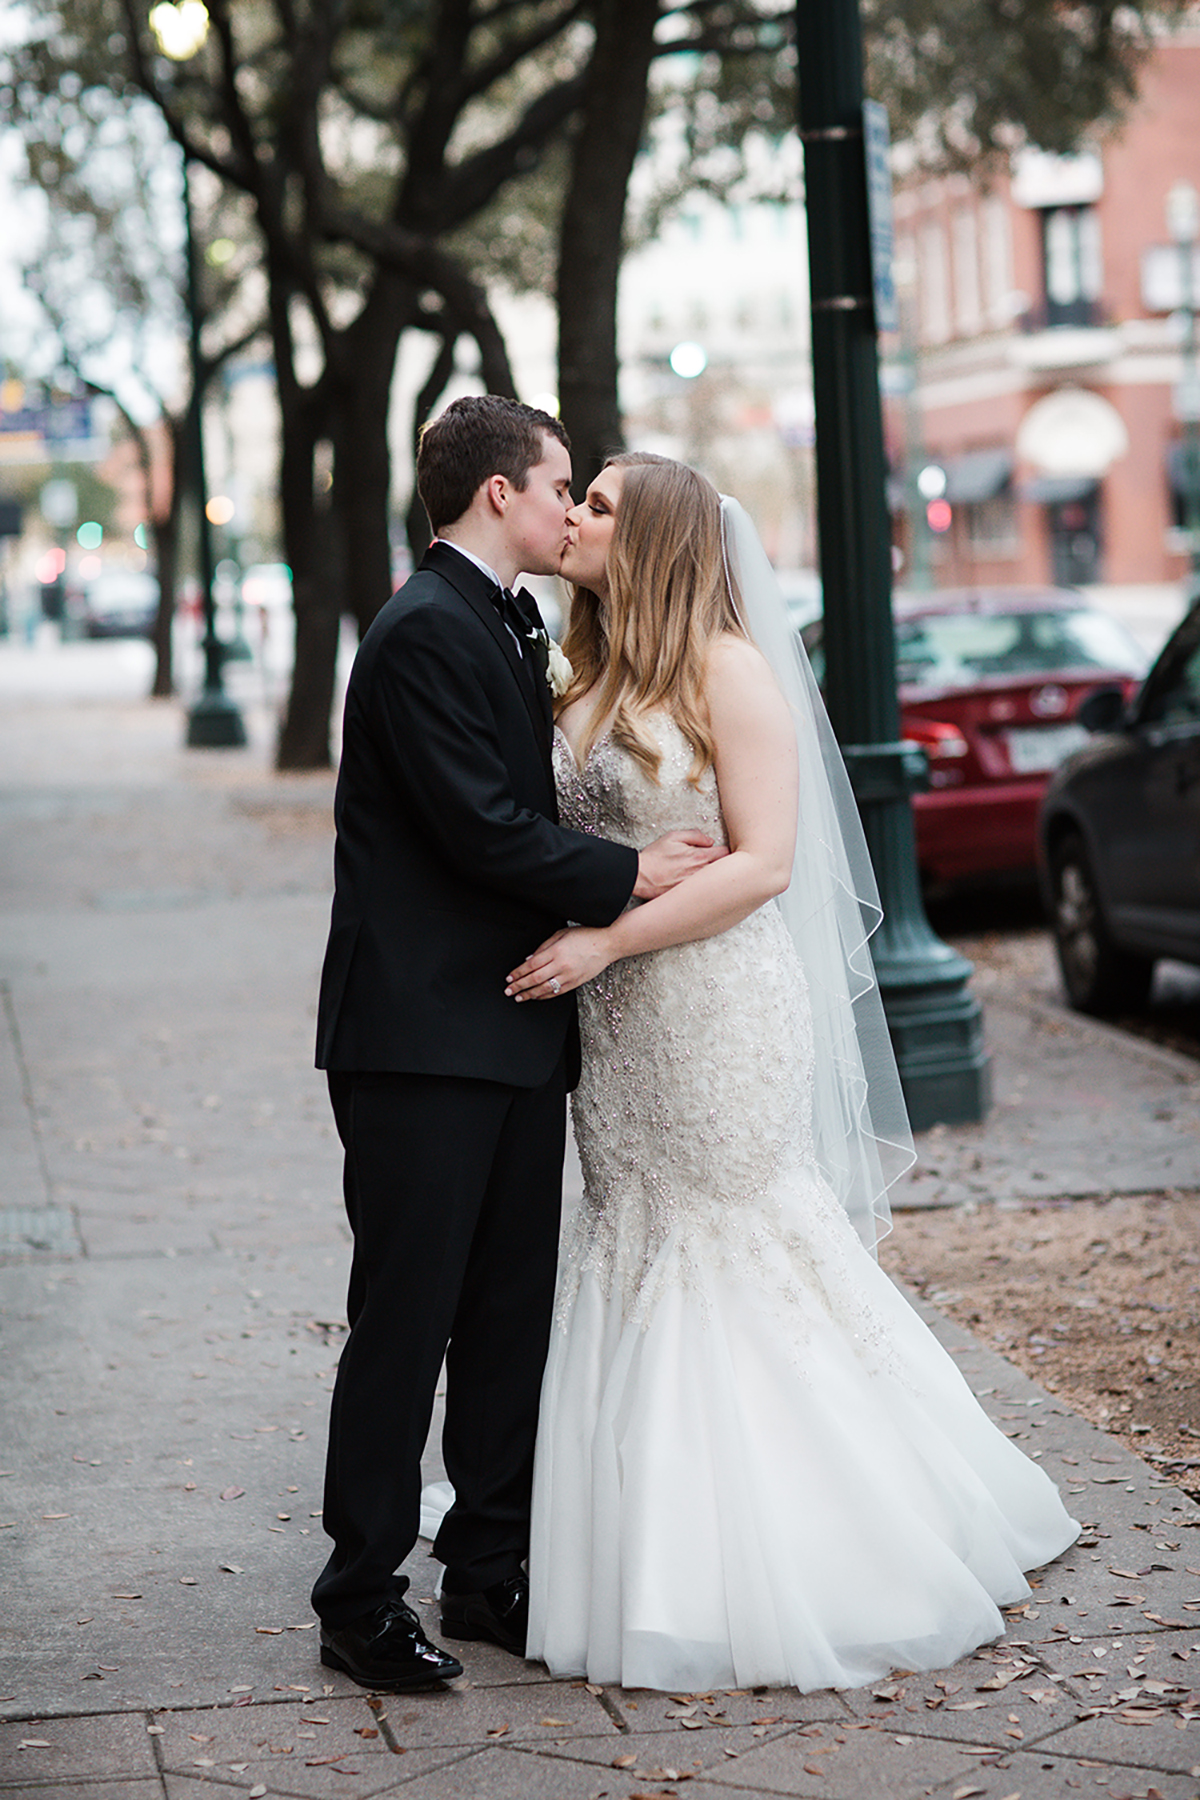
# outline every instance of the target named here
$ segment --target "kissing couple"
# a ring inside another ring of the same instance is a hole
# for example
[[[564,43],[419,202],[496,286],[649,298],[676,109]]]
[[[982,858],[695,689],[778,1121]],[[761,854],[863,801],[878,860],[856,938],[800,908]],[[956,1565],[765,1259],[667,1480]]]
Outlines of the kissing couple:
[[[867,942],[880,914],[860,823],[816,687],[751,521],[694,469],[654,454],[616,455],[573,506],[569,444],[559,420],[512,400],[459,398],[423,430],[416,475],[435,541],[362,638],[348,686],[336,804],[335,888],[316,1043],[344,1152],[344,1197],[353,1237],[346,1340],[333,1392],[323,1520],[334,1547],[313,1591],[324,1663],[382,1692],[437,1686],[464,1673],[406,1602],[403,1565],[420,1532],[422,1457],[443,1361],[447,1372],[443,1457],[454,1497],[436,1532],[442,1639],[491,1641],[560,1675],[681,1692],[735,1686],[858,1687],[902,1667],[941,1668],[1004,1631],[1000,1610],[1030,1593],[1024,1573],[1059,1555],[1079,1533],[1048,1477],[989,1422],[954,1365],[874,1260],[891,1184],[913,1155]],[[564,664],[518,574],[560,574],[573,590]],[[570,1091],[585,1196],[559,1241],[566,1096]]]

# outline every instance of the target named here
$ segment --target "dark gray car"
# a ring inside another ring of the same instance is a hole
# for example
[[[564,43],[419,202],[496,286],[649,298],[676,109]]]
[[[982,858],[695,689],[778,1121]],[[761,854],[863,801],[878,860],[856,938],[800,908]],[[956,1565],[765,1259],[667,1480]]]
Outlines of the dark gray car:
[[[1197,600],[1169,640],[1128,707],[1117,688],[1100,688],[1083,702],[1076,717],[1095,735],[1060,767],[1045,793],[1039,818],[1040,874],[1067,996],[1077,1009],[1103,1016],[1138,1007],[1147,999],[1156,958],[1172,958],[1200,965],[1200,604]]]

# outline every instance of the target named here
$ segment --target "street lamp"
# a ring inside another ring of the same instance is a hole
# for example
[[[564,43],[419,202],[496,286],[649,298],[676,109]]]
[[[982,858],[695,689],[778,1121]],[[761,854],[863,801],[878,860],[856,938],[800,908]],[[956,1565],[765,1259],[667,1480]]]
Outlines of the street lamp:
[[[1200,195],[1192,184],[1182,180],[1173,185],[1165,200],[1168,231],[1180,250],[1181,303],[1185,324],[1183,348],[1183,378],[1176,393],[1176,414],[1184,426],[1183,493],[1183,516],[1189,544],[1190,578],[1189,604],[1200,596],[1200,366],[1197,355],[1197,299],[1194,276],[1197,246],[1200,241]]]
[[[203,364],[200,339],[202,319],[199,290],[197,245],[193,228],[188,153],[182,149],[182,196],[185,230],[186,281],[191,387],[185,442],[194,486],[198,565],[203,604],[205,676],[202,692],[189,713],[186,737],[188,747],[242,747],[248,742],[243,717],[224,690],[223,675],[226,647],[217,634],[213,546],[206,506],[207,495],[203,431]],[[200,50],[207,36],[209,17],[203,0],[162,0],[150,10],[149,21],[161,52],[172,61],[186,62]]]
[[[910,793],[923,774],[918,747],[901,742],[891,607],[890,529],[887,511],[862,89],[862,47],[858,0],[797,0],[796,16],[810,270],[813,366],[827,701],[861,811],[884,908],[884,921],[873,942],[874,961],[913,1128],[980,1120],[989,1105],[989,1070],[978,1003],[966,988],[972,965],[935,937],[925,916],[918,881]]]

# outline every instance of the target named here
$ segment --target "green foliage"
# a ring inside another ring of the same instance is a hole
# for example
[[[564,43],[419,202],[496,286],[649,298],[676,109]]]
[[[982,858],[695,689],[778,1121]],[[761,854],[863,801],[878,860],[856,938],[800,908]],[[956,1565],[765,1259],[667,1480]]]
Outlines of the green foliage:
[[[861,0],[869,89],[890,106],[893,138],[910,137],[927,158],[962,167],[985,161],[1024,140],[1057,153],[1073,150],[1094,125],[1115,120],[1135,95],[1138,68],[1156,23],[1178,18],[1185,9],[1181,0],[1141,0],[1140,4],[1118,4],[1116,0],[1081,0],[1067,7],[1056,0],[980,0],[966,8],[955,0]]]

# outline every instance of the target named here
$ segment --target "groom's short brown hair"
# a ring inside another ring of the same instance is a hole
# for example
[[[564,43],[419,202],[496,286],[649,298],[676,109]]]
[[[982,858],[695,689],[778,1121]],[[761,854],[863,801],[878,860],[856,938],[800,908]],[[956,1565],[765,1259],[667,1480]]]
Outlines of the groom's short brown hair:
[[[463,516],[481,485],[495,474],[502,474],[520,491],[525,489],[530,469],[544,458],[544,435],[552,435],[569,451],[570,441],[560,421],[548,413],[503,396],[461,396],[422,428],[417,458],[417,487],[434,535]]]

